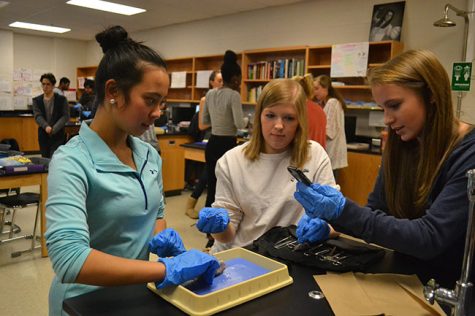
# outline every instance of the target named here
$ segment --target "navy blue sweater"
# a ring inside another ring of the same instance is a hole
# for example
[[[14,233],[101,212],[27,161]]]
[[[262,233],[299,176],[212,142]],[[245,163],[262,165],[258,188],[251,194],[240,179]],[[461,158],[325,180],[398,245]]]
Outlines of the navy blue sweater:
[[[368,198],[368,203],[366,207],[362,207],[348,199],[341,216],[331,223],[336,230],[391,249],[408,256],[423,264],[434,266],[444,277],[454,281],[460,277],[461,262],[463,254],[468,215],[469,203],[467,192],[467,181],[466,172],[471,169],[475,169],[475,130],[471,130],[464,138],[448,158],[437,177],[429,198],[429,206],[424,216],[413,220],[397,218],[387,214],[387,207],[384,190],[384,179],[381,169],[378,175],[374,189]]]

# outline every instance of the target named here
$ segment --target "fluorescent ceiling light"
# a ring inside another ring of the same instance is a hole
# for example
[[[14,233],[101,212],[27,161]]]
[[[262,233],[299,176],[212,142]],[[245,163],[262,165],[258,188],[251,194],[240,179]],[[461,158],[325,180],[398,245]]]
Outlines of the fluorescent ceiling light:
[[[44,25],[36,24],[21,22],[15,22],[8,25],[11,27],[15,27],[19,28],[35,30],[48,32],[59,33],[63,33],[68,32],[72,29],[59,27]]]
[[[99,0],[71,0],[66,2],[68,4],[75,5],[93,9],[105,11],[119,14],[128,15],[132,15],[140,13],[147,11],[146,10],[139,8],[134,7],[115,3]]]

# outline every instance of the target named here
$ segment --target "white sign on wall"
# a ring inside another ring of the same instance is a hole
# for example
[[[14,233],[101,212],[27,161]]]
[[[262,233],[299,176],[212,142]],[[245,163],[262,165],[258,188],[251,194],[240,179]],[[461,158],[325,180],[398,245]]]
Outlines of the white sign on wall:
[[[352,43],[332,45],[331,66],[331,72],[330,76],[333,78],[344,77],[365,77],[367,72],[369,46],[369,42],[363,42],[359,43]]]

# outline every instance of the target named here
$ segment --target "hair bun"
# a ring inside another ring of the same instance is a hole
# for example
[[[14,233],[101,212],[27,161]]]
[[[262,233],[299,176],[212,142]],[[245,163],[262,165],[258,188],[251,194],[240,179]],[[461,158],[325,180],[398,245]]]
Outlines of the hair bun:
[[[224,63],[236,63],[237,61],[237,57],[236,53],[231,50],[227,50],[225,53],[224,58]]]
[[[120,44],[128,41],[128,33],[123,27],[119,26],[112,26],[103,31],[95,35],[96,40],[100,45],[102,49],[103,53],[105,53],[111,49],[118,47]]]

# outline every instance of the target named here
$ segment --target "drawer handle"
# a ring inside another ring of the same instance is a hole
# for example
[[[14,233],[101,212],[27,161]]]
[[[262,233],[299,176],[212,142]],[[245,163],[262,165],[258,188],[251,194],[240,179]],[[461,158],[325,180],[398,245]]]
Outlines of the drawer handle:
[[[169,140],[168,144],[171,145],[175,145],[175,140]]]

